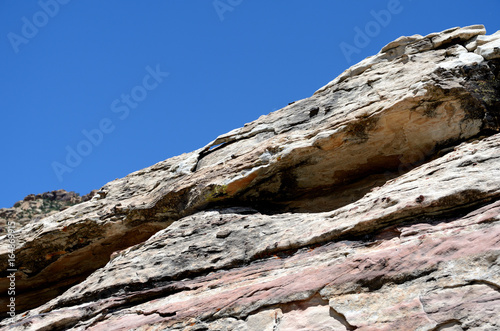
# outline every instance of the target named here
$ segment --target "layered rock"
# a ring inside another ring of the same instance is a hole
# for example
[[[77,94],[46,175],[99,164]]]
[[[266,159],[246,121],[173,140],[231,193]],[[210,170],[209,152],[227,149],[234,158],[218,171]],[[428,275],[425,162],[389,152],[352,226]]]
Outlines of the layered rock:
[[[15,223],[19,228],[31,222],[35,222],[43,218],[54,214],[76,204],[90,200],[97,191],[93,191],[86,195],[82,196],[72,191],[68,192],[62,189],[60,190],[51,191],[38,194],[29,194],[22,200],[15,203],[12,208],[0,208],[0,233],[3,233],[6,227],[8,222]]]
[[[500,299],[500,226],[499,219],[500,171],[500,65],[496,35],[486,36],[483,26],[472,26],[424,36],[402,37],[383,48],[380,53],[352,67],[307,99],[301,100],[219,137],[199,150],[167,160],[105,185],[95,198],[18,229],[16,249],[18,308],[32,310],[2,324],[18,329],[255,330],[389,330],[494,329],[499,327]],[[8,249],[0,246],[2,271]]]

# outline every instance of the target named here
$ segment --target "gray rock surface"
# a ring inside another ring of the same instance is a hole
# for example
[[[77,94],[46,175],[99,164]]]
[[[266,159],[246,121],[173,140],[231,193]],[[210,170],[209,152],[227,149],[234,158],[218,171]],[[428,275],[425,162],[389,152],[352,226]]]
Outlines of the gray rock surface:
[[[307,99],[301,100],[221,136],[203,148],[167,160],[104,185],[98,197],[17,229],[18,305],[27,312],[0,323],[11,330],[299,330],[491,330],[500,328],[500,201],[500,62],[494,54],[498,35],[486,36],[484,26],[471,26],[423,36],[402,37],[382,48],[381,52],[352,67]],[[7,260],[8,246],[0,246],[0,264]],[[1,278],[2,294],[8,282]]]

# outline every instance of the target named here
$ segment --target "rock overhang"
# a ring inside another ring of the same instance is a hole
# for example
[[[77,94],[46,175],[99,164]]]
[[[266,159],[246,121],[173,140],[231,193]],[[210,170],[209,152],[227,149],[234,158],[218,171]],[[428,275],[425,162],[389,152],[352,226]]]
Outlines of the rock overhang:
[[[79,282],[79,291],[61,296],[46,307],[61,309],[86,302],[79,294],[93,292],[90,298],[98,300],[113,299],[112,307],[120,306],[115,296],[126,295],[125,286],[145,284],[156,279],[179,281],[162,269],[159,276],[144,275],[135,280],[122,279],[124,287],[115,282],[113,291],[98,282],[80,282],[96,269],[102,268],[88,279],[108,277],[110,268],[120,273],[120,261],[142,262],[140,256],[131,257],[143,247],[133,245],[147,241],[161,248],[159,239],[170,231],[178,234],[169,247],[174,247],[190,236],[205,236],[202,224],[197,231],[177,227],[208,219],[217,227],[239,219],[242,215],[224,216],[205,210],[241,206],[254,207],[256,216],[245,216],[243,228],[254,223],[270,227],[263,233],[256,231],[234,263],[216,255],[221,250],[217,243],[208,245],[208,251],[194,249],[194,257],[213,255],[206,267],[180,273],[184,277],[204,277],[200,270],[211,271],[261,259],[273,254],[303,248],[308,250],[346,234],[360,236],[422,214],[427,215],[485,204],[497,198],[498,188],[495,163],[485,170],[490,176],[479,176],[485,160],[495,160],[494,150],[499,142],[492,138],[484,140],[482,136],[495,135],[499,128],[500,116],[498,33],[486,37],[484,26],[472,26],[424,36],[402,37],[384,47],[378,54],[355,65],[307,99],[301,100],[219,137],[207,146],[191,153],[175,157],[107,184],[103,187],[104,197],[81,204],[20,229],[17,234],[20,240],[20,307],[30,308],[30,299],[39,295],[41,301],[60,295],[64,289]],[[457,177],[446,164],[454,160],[465,170],[458,188],[445,185]],[[239,232],[231,229],[217,228],[214,239],[231,241]],[[279,220],[298,225],[299,232],[282,232]],[[428,185],[424,179],[444,171],[450,174]],[[416,167],[434,158],[439,160],[433,169]],[[180,265],[188,269],[199,261],[170,265],[173,271]],[[160,317],[173,317],[164,308],[157,310]],[[167,288],[163,294],[145,295],[144,300],[173,292]],[[413,180],[412,175],[420,179],[419,186],[408,187]],[[344,310],[331,300],[330,305],[337,313]],[[133,247],[113,255],[113,261],[107,264],[112,253],[128,247]],[[260,247],[256,244],[263,239],[269,242]],[[51,308],[42,308],[43,314],[50,314]],[[477,147],[484,148],[486,156],[477,151]],[[163,263],[177,260],[171,255]],[[400,181],[399,193],[393,181]],[[50,294],[42,288],[50,284]],[[76,314],[75,323],[84,317]],[[312,297],[304,292],[296,296]],[[271,214],[262,216],[257,210]]]

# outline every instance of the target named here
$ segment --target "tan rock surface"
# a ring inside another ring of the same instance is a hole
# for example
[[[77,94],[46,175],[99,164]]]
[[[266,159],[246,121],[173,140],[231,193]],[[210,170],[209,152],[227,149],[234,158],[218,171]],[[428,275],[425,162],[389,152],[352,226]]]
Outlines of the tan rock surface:
[[[42,218],[49,216],[74,205],[91,199],[95,192],[91,192],[87,195],[81,196],[74,192],[68,192],[64,190],[57,190],[55,191],[47,192],[40,194],[31,194],[27,196],[22,200],[15,203],[12,208],[0,208],[0,234],[4,233],[8,222],[12,222],[15,223],[16,227],[21,227],[31,222],[36,222]]]
[[[482,26],[471,26],[425,36],[402,37],[382,49],[380,53],[352,67],[315,94],[221,136],[202,149],[167,160],[105,185],[95,199],[75,206],[17,230],[18,306],[32,311],[16,317],[8,329],[179,330],[417,330],[466,329],[489,330],[500,328],[500,202],[500,99],[500,62],[493,57],[484,58],[479,48],[490,44]],[[0,263],[5,263],[8,247],[0,245]],[[0,287],[9,287],[3,277]]]

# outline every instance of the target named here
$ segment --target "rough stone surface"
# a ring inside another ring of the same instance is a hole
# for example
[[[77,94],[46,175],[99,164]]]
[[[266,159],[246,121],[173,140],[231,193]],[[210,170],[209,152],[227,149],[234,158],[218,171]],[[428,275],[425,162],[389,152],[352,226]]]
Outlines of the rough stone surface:
[[[497,37],[497,38],[482,45],[477,47],[476,51],[475,52],[483,57],[487,60],[496,59],[500,58],[500,36]]]
[[[495,38],[486,39],[484,26],[471,26],[423,36],[402,37],[383,48],[380,53],[353,66],[315,94],[221,136],[197,151],[175,157],[106,184],[92,199],[16,230],[17,303],[20,310],[29,310],[1,323],[8,330],[461,330],[499,330],[500,324],[500,133],[500,62],[480,48],[495,42]],[[0,246],[0,270],[5,270],[9,246]],[[0,285],[4,294],[9,283],[3,276]],[[0,307],[4,307],[9,297],[3,296]]]
[[[76,204],[90,200],[96,192],[93,191],[86,195],[82,196],[74,192],[68,192],[64,190],[54,190],[56,191],[45,192],[41,194],[29,194],[22,200],[15,203],[12,208],[0,208],[0,233],[4,233],[8,222],[14,223],[19,227],[23,226],[31,222],[35,222],[41,219],[41,218],[49,216]]]

